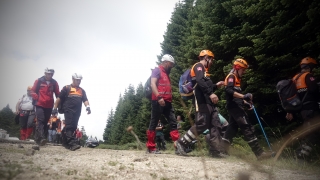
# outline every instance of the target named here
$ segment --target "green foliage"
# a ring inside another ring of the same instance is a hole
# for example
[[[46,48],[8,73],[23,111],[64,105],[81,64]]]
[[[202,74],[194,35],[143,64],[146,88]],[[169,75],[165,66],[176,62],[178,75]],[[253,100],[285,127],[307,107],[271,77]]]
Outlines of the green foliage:
[[[108,117],[106,127],[103,136],[105,143],[108,144],[121,145],[136,141],[134,136],[130,133],[126,131],[126,127],[133,126],[135,132],[141,141],[146,141],[146,131],[149,124],[151,108],[150,101],[144,98],[143,88],[142,84],[139,84],[136,90],[131,84],[125,92],[123,96],[120,95],[119,101],[115,111],[111,110]]]
[[[20,137],[20,131],[19,133],[20,128],[19,124],[15,124],[14,117],[15,119],[15,114],[8,105],[1,110],[0,111],[0,128],[6,130],[10,137]]]
[[[320,57],[320,2],[315,0],[279,1],[257,0],[183,0],[176,4],[161,45],[161,52],[158,58],[158,64],[163,54],[171,54],[175,59],[176,65],[172,70],[170,76],[173,93],[173,105],[176,115],[181,115],[185,122],[180,132],[185,132],[193,122],[193,116],[194,110],[191,111],[191,122],[189,118],[189,110],[192,105],[190,101],[185,103],[186,107],[182,105],[180,96],[178,92],[178,82],[181,74],[188,68],[197,62],[199,52],[203,49],[208,49],[214,52],[216,60],[209,71],[213,82],[224,80],[231,69],[233,60],[238,57],[244,57],[251,66],[242,79],[242,87],[243,93],[253,93],[255,107],[258,113],[263,119],[263,124],[269,137],[281,136],[291,130],[290,124],[284,119],[286,113],[282,110],[275,86],[279,80],[293,77],[299,70],[299,62],[304,56]],[[124,129],[131,125],[142,142],[146,141],[146,131],[149,125],[151,108],[148,100],[143,97],[143,87],[141,83],[135,90],[130,84],[124,95],[120,95],[116,109],[110,112],[103,137],[107,144],[121,145],[135,141],[134,137]],[[219,97],[218,107],[221,114],[228,120],[228,114],[225,108],[226,102],[223,87],[215,92]],[[258,123],[253,111],[248,111],[249,119],[254,124]],[[168,125],[165,130],[165,138],[170,142]],[[314,71],[316,77],[320,78],[320,68]],[[257,125],[257,131],[263,139],[262,134]]]

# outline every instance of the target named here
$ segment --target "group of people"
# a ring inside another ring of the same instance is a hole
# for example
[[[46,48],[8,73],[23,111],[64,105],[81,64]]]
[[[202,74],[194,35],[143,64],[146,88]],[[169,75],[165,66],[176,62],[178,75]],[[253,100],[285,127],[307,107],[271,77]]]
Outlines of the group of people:
[[[67,148],[74,151],[81,147],[79,144],[75,134],[81,113],[82,102],[86,107],[87,114],[91,113],[90,106],[84,89],[80,87],[82,76],[81,74],[74,73],[72,76],[72,83],[63,87],[61,91],[59,91],[59,86],[57,81],[52,78],[55,72],[53,69],[46,68],[43,76],[35,80],[33,86],[29,86],[27,90],[27,94],[22,97],[18,102],[16,106],[16,111],[19,115],[20,131],[20,140],[25,140],[29,138],[35,126],[34,141],[40,146],[44,146],[48,140],[54,142],[53,136],[56,140],[56,132],[60,133],[63,140],[62,145]],[[59,113],[64,113],[65,120],[64,121],[64,128],[59,127],[57,123],[58,107],[60,104]],[[56,98],[55,103],[53,94]]]
[[[209,146],[209,154],[213,157],[223,158],[229,155],[229,147],[240,128],[245,140],[248,144],[258,160],[272,158],[273,152],[265,152],[259,144],[254,132],[254,129],[249,120],[245,109],[252,109],[253,103],[253,95],[249,93],[244,94],[241,89],[241,82],[242,78],[249,66],[246,60],[241,58],[235,59],[233,63],[232,69],[226,77],[224,81],[213,83],[210,78],[208,72],[214,61],[214,54],[209,50],[202,50],[199,55],[199,61],[192,66],[190,74],[192,78],[192,84],[196,85],[193,92],[194,96],[192,102],[195,109],[195,123],[184,135],[180,136],[177,126],[177,122],[172,104],[172,90],[169,75],[175,63],[174,59],[171,55],[166,54],[162,57],[160,65],[152,71],[151,79],[152,99],[151,103],[152,107],[150,124],[147,133],[147,152],[157,154],[161,153],[156,147],[155,140],[157,124],[162,113],[170,124],[170,135],[174,143],[176,154],[186,156],[188,151],[187,149],[197,138],[197,136],[203,133],[207,128],[209,131],[206,139]],[[299,77],[296,82],[298,92],[301,99],[306,95],[301,115],[306,123],[319,112],[319,88],[314,77],[311,72],[316,67],[317,63],[313,58],[307,57],[302,59],[300,64],[301,70]],[[216,89],[225,86],[226,100],[226,106],[229,116],[228,125],[224,133],[222,131],[223,126],[220,122],[217,104],[219,100],[218,96],[214,93]],[[288,113],[286,117],[289,121],[293,118],[292,114]]]

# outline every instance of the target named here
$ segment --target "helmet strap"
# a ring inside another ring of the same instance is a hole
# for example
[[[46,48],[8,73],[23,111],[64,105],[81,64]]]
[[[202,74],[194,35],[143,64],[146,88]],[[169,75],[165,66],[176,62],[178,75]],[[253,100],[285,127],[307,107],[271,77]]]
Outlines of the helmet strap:
[[[237,69],[233,68],[232,72],[234,73],[235,72],[238,78],[241,80],[241,76],[239,74]]]

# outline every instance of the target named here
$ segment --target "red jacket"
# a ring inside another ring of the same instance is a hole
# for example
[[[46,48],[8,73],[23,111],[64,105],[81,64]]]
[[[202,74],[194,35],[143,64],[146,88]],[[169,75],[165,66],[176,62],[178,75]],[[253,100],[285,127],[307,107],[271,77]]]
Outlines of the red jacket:
[[[35,81],[33,86],[31,90],[31,95],[34,101],[35,101],[34,105],[39,106],[45,108],[53,108],[54,103],[53,94],[54,92],[57,99],[60,93],[58,83],[53,79],[51,80],[49,85],[48,86],[44,76]],[[38,92],[39,93],[36,93],[38,85],[38,81],[40,81],[40,86]]]
[[[168,75],[165,70],[163,66],[160,65],[159,67],[160,71],[160,78],[158,79],[157,86],[159,94],[162,96],[165,101],[172,102],[172,94],[171,83]],[[157,98],[152,92],[152,100],[157,100]]]

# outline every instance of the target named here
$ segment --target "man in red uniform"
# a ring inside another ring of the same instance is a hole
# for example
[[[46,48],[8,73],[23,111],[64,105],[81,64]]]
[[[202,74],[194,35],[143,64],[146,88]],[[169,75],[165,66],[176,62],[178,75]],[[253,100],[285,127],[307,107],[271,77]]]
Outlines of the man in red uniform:
[[[52,78],[54,74],[54,70],[46,68],[45,71],[45,75],[35,81],[33,86],[31,90],[31,95],[33,99],[33,103],[35,106],[37,120],[35,138],[36,143],[39,145],[45,145],[47,142],[48,128],[47,124],[51,115],[52,110],[54,102],[53,96],[53,92],[57,98],[60,94],[59,90],[59,86],[57,82]]]
[[[174,65],[174,59],[170,54],[166,54],[161,58],[161,63],[158,68],[156,68],[152,71],[151,80],[152,98],[151,105],[152,103],[151,119],[147,133],[147,141],[146,145],[148,149],[147,153],[160,154],[160,151],[156,150],[155,137],[156,135],[155,130],[162,113],[170,124],[170,135],[174,143],[179,137],[179,133],[177,129],[177,123],[172,105],[172,93],[171,84],[169,76],[170,72]]]

